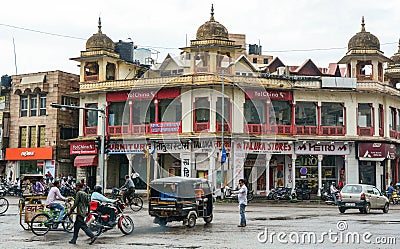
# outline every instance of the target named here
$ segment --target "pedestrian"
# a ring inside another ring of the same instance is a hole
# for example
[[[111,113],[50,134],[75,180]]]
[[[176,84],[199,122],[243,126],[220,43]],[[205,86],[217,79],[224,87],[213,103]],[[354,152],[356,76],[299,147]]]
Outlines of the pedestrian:
[[[392,181],[387,189],[387,191],[389,202],[389,204],[391,200],[394,205],[393,194],[393,193],[395,190],[393,186],[393,182]]]
[[[245,209],[247,205],[247,195],[248,191],[244,181],[244,179],[240,179],[239,182],[239,186],[240,186],[239,190],[235,191],[231,191],[233,192],[231,193],[238,194],[238,199],[240,211],[240,225],[239,223],[238,227],[244,227],[246,226]]]
[[[62,200],[66,201],[68,200],[66,197],[62,196],[59,189],[60,187],[60,182],[55,180],[54,185],[50,190],[47,197],[46,202],[46,206],[48,206],[49,205],[51,209],[56,209],[60,211],[59,216],[57,221],[61,221],[64,215],[65,209],[65,207],[58,202],[55,201],[58,200]]]
[[[94,243],[97,238],[92,232],[87,225],[85,221],[85,217],[88,210],[89,204],[89,199],[90,199],[89,195],[82,191],[83,186],[82,183],[77,183],[75,189],[77,193],[76,192],[76,197],[74,203],[69,212],[68,215],[71,215],[74,209],[77,208],[77,214],[76,219],[74,225],[74,231],[73,238],[68,242],[71,244],[76,244],[77,239],[79,234],[79,230],[82,229],[88,237],[92,238],[91,239],[89,243],[90,245]]]
[[[120,187],[123,188],[127,188],[127,189],[123,194],[123,200],[125,204],[128,204],[127,200],[128,198],[129,197],[134,194],[135,190],[135,186],[132,180],[129,175],[126,175],[125,178],[125,182],[123,186]],[[130,203],[130,200],[129,201]]]

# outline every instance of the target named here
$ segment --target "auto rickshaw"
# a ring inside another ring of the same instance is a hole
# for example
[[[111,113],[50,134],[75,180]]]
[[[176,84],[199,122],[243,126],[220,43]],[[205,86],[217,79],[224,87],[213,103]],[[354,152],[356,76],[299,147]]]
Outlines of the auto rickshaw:
[[[149,215],[155,217],[153,222],[165,227],[167,223],[173,221],[183,221],[183,224],[191,228],[195,226],[197,218],[202,218],[206,224],[212,222],[213,216],[213,197],[210,184],[206,179],[196,178],[174,177],[167,177],[154,180],[150,183]]]

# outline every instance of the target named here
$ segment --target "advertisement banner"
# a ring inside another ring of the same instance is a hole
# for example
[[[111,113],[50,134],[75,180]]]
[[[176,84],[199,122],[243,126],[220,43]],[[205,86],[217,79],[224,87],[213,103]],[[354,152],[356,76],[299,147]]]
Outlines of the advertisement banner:
[[[348,144],[343,142],[324,142],[312,141],[310,142],[301,142],[295,143],[295,154],[312,155],[349,155],[350,153],[350,148]]]
[[[182,153],[181,156],[181,176],[184,177],[191,177],[191,154],[187,153]]]
[[[394,144],[378,143],[359,143],[358,146],[358,154],[359,160],[370,161],[382,161],[386,159],[395,159],[396,157],[396,147]]]
[[[147,145],[146,141],[111,141],[110,144],[109,151],[111,151],[107,154],[144,154]]]
[[[286,141],[249,141],[251,142],[245,141],[240,141],[236,143],[236,150],[240,152],[253,153],[255,153],[260,154],[258,153],[267,154],[293,154],[294,150],[294,147],[292,142]]]
[[[16,161],[21,160],[47,160],[45,159],[51,160],[53,151],[52,152],[52,147],[48,147],[44,148],[6,148],[6,160],[12,160]]]
[[[94,141],[84,141],[82,142],[71,142],[70,147],[70,154],[73,155],[92,154],[98,154],[98,150],[96,146],[95,145]]]

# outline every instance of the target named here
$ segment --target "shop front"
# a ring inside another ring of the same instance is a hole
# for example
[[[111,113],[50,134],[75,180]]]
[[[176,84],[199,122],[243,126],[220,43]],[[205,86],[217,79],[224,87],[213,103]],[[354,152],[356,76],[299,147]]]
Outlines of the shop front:
[[[376,186],[382,190],[385,190],[389,184],[395,180],[396,156],[396,147],[394,144],[382,143],[358,143],[358,147],[359,171],[359,183],[370,184]]]
[[[342,183],[346,182],[345,172],[346,168],[345,156],[350,154],[350,148],[348,144],[344,142],[342,142],[310,141],[312,142],[297,142],[295,148],[295,152],[297,156],[295,163],[295,180],[296,186],[310,189],[312,194],[320,194],[321,188],[329,186],[333,181],[337,186],[340,180]]]
[[[97,171],[98,161],[98,151],[95,145],[94,141],[84,141],[80,142],[70,142],[70,154],[76,156],[74,159],[74,167],[76,167],[76,181],[78,182],[84,179],[87,185],[92,189],[96,184]]]
[[[55,160],[53,160],[53,151],[52,147],[47,147],[43,148],[6,148],[6,154],[7,166],[9,170],[13,172],[13,180],[18,177],[18,178],[22,178],[25,176],[43,176],[49,172],[54,176],[56,175],[55,168]]]
[[[249,141],[243,140],[237,140],[235,144],[234,162],[233,185],[238,182],[241,177],[248,181],[248,188],[257,192],[257,194],[264,194],[269,192],[274,187],[291,187],[292,181],[291,164],[292,166],[294,155],[294,147],[292,141],[267,141],[253,140]]]

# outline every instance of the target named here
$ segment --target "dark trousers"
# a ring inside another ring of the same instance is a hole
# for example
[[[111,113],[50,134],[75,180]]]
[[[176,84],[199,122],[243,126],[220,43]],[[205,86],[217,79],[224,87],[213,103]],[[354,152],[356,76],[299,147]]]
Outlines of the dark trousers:
[[[110,221],[115,221],[116,218],[115,209],[111,207],[103,205],[99,205],[99,208],[98,206],[97,211],[103,214],[108,214],[110,217]]]
[[[133,196],[135,191],[135,189],[134,188],[130,188],[126,190],[123,194],[123,200],[125,203],[129,203],[127,201],[128,196],[129,197],[129,201],[130,203],[131,195]]]
[[[73,237],[71,241],[75,243],[78,237],[79,231],[81,229],[85,232],[87,236],[91,238],[95,237],[95,236],[89,228],[86,223],[84,217],[77,215],[76,218],[74,225],[74,232]]]

